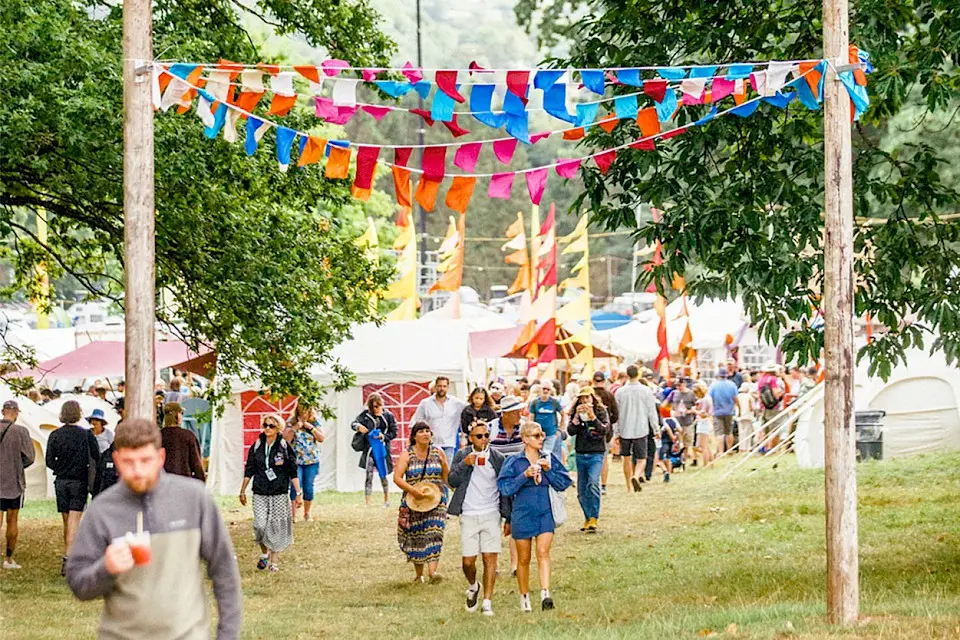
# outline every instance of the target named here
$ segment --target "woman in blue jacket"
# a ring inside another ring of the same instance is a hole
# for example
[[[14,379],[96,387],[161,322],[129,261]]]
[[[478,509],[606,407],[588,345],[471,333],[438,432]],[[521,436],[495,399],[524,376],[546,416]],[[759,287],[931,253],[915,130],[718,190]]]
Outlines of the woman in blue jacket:
[[[511,535],[516,542],[518,554],[517,578],[521,599],[521,610],[528,613],[532,610],[529,594],[529,578],[532,542],[536,538],[536,551],[541,589],[541,602],[542,610],[554,609],[554,603],[550,595],[550,552],[555,526],[550,497],[549,488],[559,491],[565,491],[572,482],[560,459],[554,454],[542,451],[545,435],[540,425],[535,422],[526,422],[521,427],[520,433],[524,443],[524,452],[507,458],[498,477],[498,486],[502,496],[513,498],[511,518]]]

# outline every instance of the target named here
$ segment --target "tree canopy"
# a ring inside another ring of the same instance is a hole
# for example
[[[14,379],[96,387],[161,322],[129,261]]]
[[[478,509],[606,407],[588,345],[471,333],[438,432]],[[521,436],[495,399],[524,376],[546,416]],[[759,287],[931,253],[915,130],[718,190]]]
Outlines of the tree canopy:
[[[674,273],[687,274],[686,290],[695,297],[741,296],[752,319],[773,343],[786,331],[782,344],[787,354],[803,361],[819,358],[823,336],[811,320],[814,311],[822,311],[823,114],[795,104],[784,110],[764,106],[748,119],[722,118],[658,145],[657,152],[625,149],[604,176],[595,167],[583,170],[592,222],[611,228],[637,226],[636,210],[647,202],[666,210],[660,221],[636,228],[636,237],[663,244],[663,262],[641,275],[662,289]],[[953,362],[960,353],[960,221],[954,217],[960,199],[947,165],[960,159],[956,136],[949,131],[960,103],[960,16],[947,0],[860,0],[851,6],[851,41],[870,54],[875,71],[869,78],[870,108],[853,130],[854,207],[860,222],[855,229],[856,314],[872,316],[886,327],[858,355],[869,356],[872,370],[885,376],[910,346],[922,346],[928,337]],[[524,24],[538,28],[544,42],[562,39],[570,54],[549,62],[568,68],[715,63],[816,58],[822,53],[822,24],[817,6],[798,0],[755,2],[743,0],[715,3],[686,0],[584,1],[520,0],[516,14]],[[636,123],[624,122],[609,134],[594,126],[584,143],[600,149],[639,138]],[[709,107],[684,107],[678,125],[699,119]],[[946,123],[927,134],[903,131],[904,127],[923,133],[925,121]]]
[[[331,348],[348,337],[352,323],[368,320],[368,292],[382,287],[390,280],[390,267],[372,265],[353,244],[366,215],[390,215],[388,200],[377,196],[363,208],[351,200],[347,180],[326,180],[317,168],[280,172],[270,148],[246,158],[242,145],[206,139],[195,116],[166,113],[155,118],[157,290],[164,292],[157,316],[194,346],[204,342],[217,348],[219,375],[252,375],[276,393],[295,393],[315,401],[321,390],[308,374],[316,363],[327,363],[339,374],[338,385],[349,383],[349,374],[329,361]],[[70,272],[94,295],[122,301],[121,267],[123,254],[122,159],[121,7],[117,3],[11,0],[0,7],[0,142],[0,235],[8,244],[15,277],[11,289],[32,287],[37,262],[45,261],[53,276]],[[263,60],[256,40],[244,29],[243,14],[256,14],[280,33],[297,33],[311,45],[361,65],[384,65],[393,49],[366,0],[261,0],[254,2],[158,0],[154,2],[154,51],[157,58],[208,61],[222,58],[246,62]],[[43,245],[35,233],[34,214],[41,209],[49,216],[50,239]],[[315,122],[293,112],[288,121],[304,131]]]

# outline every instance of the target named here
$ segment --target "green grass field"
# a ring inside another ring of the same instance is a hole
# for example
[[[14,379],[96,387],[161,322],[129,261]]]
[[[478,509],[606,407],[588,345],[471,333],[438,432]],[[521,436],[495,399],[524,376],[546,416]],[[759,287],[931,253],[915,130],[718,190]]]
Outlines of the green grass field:
[[[279,575],[256,571],[249,510],[226,498],[221,503],[237,549],[244,590],[244,637],[251,638],[582,638],[679,638],[712,637],[767,638],[960,638],[960,454],[954,453],[859,465],[860,541],[862,624],[844,631],[826,625],[823,483],[822,472],[797,470],[791,460],[722,482],[720,470],[679,474],[666,486],[657,478],[640,494],[626,494],[619,468],[612,469],[610,494],[604,498],[599,535],[580,534],[575,488],[566,493],[571,521],[559,530],[553,547],[555,612],[522,615],[518,610],[517,588],[503,554],[492,619],[463,612],[464,581],[459,569],[459,526],[450,520],[441,566],[442,584],[417,586],[395,543],[396,509],[364,508],[360,495],[325,493],[316,501],[314,522],[296,524],[294,547],[284,556]],[[29,504],[24,511],[18,558],[24,570],[0,572],[0,638],[94,637],[100,603],[77,603],[58,574],[61,527],[51,502]]]

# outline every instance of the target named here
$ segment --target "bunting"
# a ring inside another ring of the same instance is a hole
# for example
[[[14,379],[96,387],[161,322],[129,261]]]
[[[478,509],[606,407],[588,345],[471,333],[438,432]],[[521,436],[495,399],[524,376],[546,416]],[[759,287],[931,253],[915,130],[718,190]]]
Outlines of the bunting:
[[[401,305],[386,315],[386,321],[415,320],[418,305],[417,286],[418,258],[417,244],[412,213],[409,209],[401,209],[398,225],[400,232],[393,248],[399,252],[399,257],[397,263],[398,280],[391,284],[383,295],[383,299],[402,299]]]
[[[559,286],[560,290],[576,287],[582,291],[578,297],[558,310],[556,315],[558,324],[562,325],[568,322],[579,322],[582,329],[563,342],[579,342],[584,346],[572,360],[572,363],[582,364],[585,375],[592,376],[594,356],[592,339],[591,300],[589,277],[588,215],[583,213],[576,228],[572,233],[560,239],[561,244],[567,244],[561,255],[576,254],[583,254],[572,270],[573,276],[564,280]]]
[[[505,258],[506,264],[513,264],[519,267],[518,273],[514,281],[507,290],[509,295],[522,291],[529,291],[532,283],[530,268],[530,263],[522,212],[518,212],[516,221],[510,225],[506,232],[506,237],[510,240],[502,246],[502,251],[511,251]]]

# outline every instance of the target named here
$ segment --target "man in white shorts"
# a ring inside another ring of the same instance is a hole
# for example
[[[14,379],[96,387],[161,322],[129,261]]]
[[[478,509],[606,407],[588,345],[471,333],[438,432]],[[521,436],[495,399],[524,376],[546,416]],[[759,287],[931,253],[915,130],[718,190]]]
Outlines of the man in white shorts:
[[[469,586],[466,592],[466,611],[473,612],[477,611],[481,585],[477,579],[477,557],[482,555],[483,569],[483,590],[482,613],[487,616],[493,616],[491,601],[495,583],[498,557],[501,549],[501,518],[506,516],[506,501],[501,498],[497,484],[497,479],[505,459],[501,453],[489,447],[490,431],[486,423],[477,421],[471,425],[469,433],[470,446],[458,451],[454,459],[449,475],[449,484],[455,491],[448,508],[448,514],[460,516],[461,534],[462,568]]]

